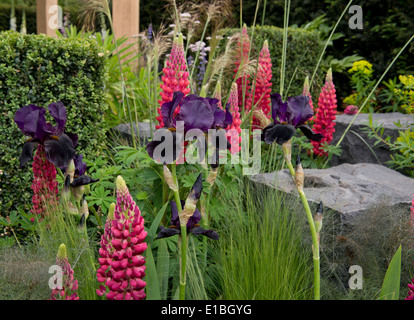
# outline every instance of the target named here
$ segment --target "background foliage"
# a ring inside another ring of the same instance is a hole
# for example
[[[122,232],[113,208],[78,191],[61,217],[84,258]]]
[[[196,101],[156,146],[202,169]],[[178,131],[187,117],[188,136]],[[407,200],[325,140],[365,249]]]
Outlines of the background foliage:
[[[287,62],[286,69],[285,92],[289,95],[297,95],[302,93],[304,79],[307,75],[311,76],[320,54],[321,48],[321,43],[319,40],[317,32],[295,28],[288,30]],[[258,56],[265,40],[268,40],[269,48],[272,64],[272,92],[279,92],[280,84],[280,68],[282,56],[283,32],[282,28],[270,26],[256,26],[254,30],[253,41],[250,55],[251,59]],[[239,27],[232,29],[225,29],[224,32],[225,37],[232,35],[240,31]],[[323,73],[318,72],[319,79],[315,78],[318,83],[323,83]],[[252,28],[248,28],[248,35],[252,36]],[[291,80],[289,92],[286,91]]]

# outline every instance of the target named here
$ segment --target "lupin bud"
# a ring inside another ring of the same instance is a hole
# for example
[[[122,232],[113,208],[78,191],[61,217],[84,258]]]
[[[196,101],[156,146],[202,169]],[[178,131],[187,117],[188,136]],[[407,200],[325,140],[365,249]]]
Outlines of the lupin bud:
[[[323,202],[321,201],[318,206],[316,213],[314,216],[315,227],[316,229],[316,233],[319,233],[322,227],[322,223],[323,217],[322,215],[323,211]]]
[[[115,205],[116,207],[115,203],[111,203],[109,207],[107,217],[107,221],[110,221],[114,219]]]
[[[295,175],[295,183],[297,188],[299,192],[303,192],[304,182],[304,172],[301,163],[300,155],[298,154],[296,162]]]
[[[58,259],[60,260],[67,259],[67,251],[66,247],[64,243],[62,243],[59,247],[58,249],[57,258]]]
[[[201,88],[199,96],[202,97],[204,97],[205,98],[207,94],[206,89],[207,89],[207,85],[206,85]]]
[[[178,190],[178,188],[175,182],[171,172],[170,171],[167,166],[164,163],[163,168],[164,179],[167,184],[172,191],[177,192]]]
[[[196,205],[201,195],[202,187],[203,189],[202,182],[202,174],[200,173],[189,194],[185,202],[184,208],[183,208],[182,212],[179,213],[180,225],[182,226],[186,226],[189,219],[193,214],[196,208]]]
[[[285,161],[289,163],[291,163],[291,138],[290,140],[282,144],[282,148],[284,155]]]

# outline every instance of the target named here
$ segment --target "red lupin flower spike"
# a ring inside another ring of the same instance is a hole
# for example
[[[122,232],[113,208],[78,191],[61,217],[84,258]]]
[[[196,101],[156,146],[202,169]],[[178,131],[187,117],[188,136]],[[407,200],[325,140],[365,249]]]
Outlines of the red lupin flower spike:
[[[320,148],[323,143],[328,143],[328,144],[332,141],[335,130],[335,124],[334,120],[336,119],[337,107],[336,90],[332,78],[332,71],[333,70],[329,69],[326,78],[325,84],[320,94],[318,102],[318,109],[316,113],[315,119],[315,123],[313,128],[316,133],[321,133],[325,137],[320,141],[311,141],[314,148],[313,149],[314,154],[318,155],[327,156],[327,153]]]
[[[156,118],[160,124],[156,126],[156,129],[164,128],[163,117],[161,113],[161,107],[164,103],[169,102],[173,99],[174,92],[179,91],[186,95],[190,92],[188,79],[189,75],[187,68],[183,43],[183,38],[180,33],[174,40],[169,58],[163,71],[162,82],[163,82],[160,86],[162,90],[160,93],[161,98],[158,102],[160,106],[157,110],[158,114]]]
[[[271,108],[271,101],[270,97],[272,82],[271,84],[272,72],[272,66],[268,44],[267,39],[263,46],[259,56],[259,62],[256,80],[255,95],[254,104],[259,103],[258,104],[255,110],[261,109],[264,115],[269,119],[271,118],[270,110]],[[253,116],[253,128],[261,127],[261,122]]]

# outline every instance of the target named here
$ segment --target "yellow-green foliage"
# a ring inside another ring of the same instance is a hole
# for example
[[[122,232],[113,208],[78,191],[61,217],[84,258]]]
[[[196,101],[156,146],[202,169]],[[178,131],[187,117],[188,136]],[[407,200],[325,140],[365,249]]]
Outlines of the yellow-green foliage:
[[[395,91],[396,94],[399,98],[401,102],[401,108],[407,113],[413,113],[414,109],[414,76],[412,75],[400,75],[399,78],[402,88],[396,88]]]

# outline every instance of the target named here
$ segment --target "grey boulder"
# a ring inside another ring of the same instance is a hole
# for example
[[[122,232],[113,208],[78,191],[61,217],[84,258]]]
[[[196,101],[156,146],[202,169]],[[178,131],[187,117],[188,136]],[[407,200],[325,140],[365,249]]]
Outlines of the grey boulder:
[[[406,209],[408,215],[410,211],[409,207],[414,193],[414,179],[405,176],[398,172],[381,165],[375,164],[362,163],[360,164],[344,164],[326,169],[305,169],[305,180],[304,191],[311,206],[314,207],[321,201],[323,201],[324,207],[332,210],[339,214],[342,223],[347,224],[351,222],[354,217],[369,209],[376,204],[381,203],[385,203],[390,207],[397,207]],[[288,170],[284,169],[276,172],[253,175],[249,178],[254,182],[281,191],[288,195],[299,197],[292,178]]]
[[[369,139],[364,130],[368,128],[368,114],[361,113],[356,117],[349,130],[344,137],[340,145],[342,152],[340,156],[333,156],[330,163],[333,167],[334,166],[344,163],[356,164],[354,163],[373,163],[387,165],[387,161],[391,160],[392,153],[387,145],[380,143],[377,147],[373,148],[376,139]],[[384,129],[383,137],[390,136],[392,142],[399,136],[398,131],[408,126],[414,122],[414,117],[410,114],[404,114],[396,112],[394,113],[373,113],[373,122],[383,125]],[[336,117],[335,131],[333,135],[333,139],[330,145],[336,145],[351,122],[355,115],[349,115],[343,114]],[[403,127],[401,128],[394,124],[400,122]]]

